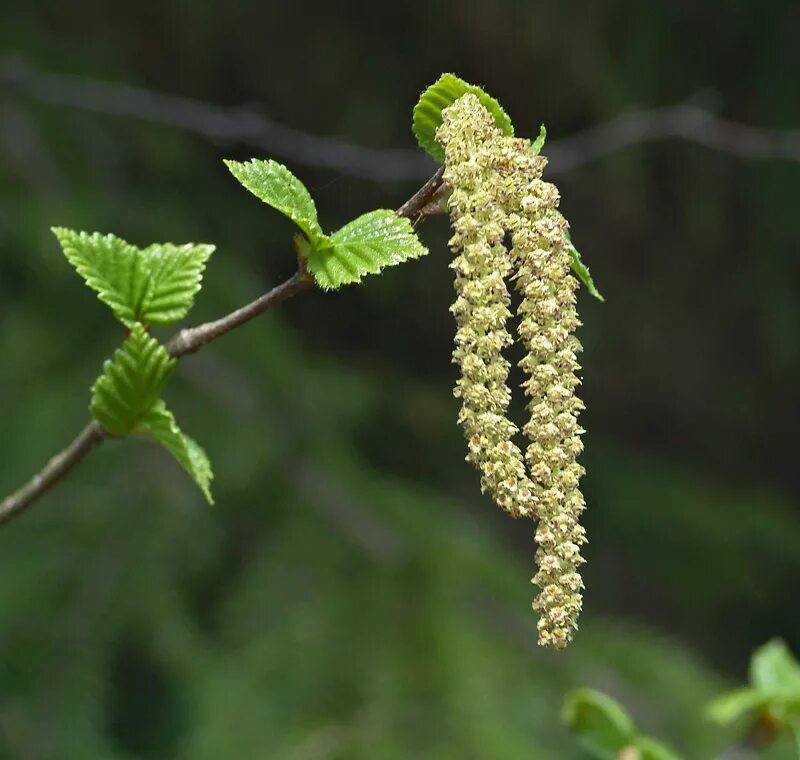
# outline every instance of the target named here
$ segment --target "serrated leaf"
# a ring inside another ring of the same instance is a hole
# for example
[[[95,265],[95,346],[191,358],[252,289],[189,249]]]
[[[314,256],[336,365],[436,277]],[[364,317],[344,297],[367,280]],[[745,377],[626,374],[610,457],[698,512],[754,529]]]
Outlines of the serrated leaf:
[[[443,163],[445,158],[443,149],[436,140],[436,131],[442,123],[442,110],[468,92],[477,96],[480,102],[492,115],[497,126],[507,135],[514,135],[513,127],[510,119],[498,102],[479,87],[468,83],[451,73],[445,73],[432,85],[423,92],[413,111],[412,130],[420,146],[439,163]]]
[[[547,132],[546,128],[544,124],[541,124],[539,133],[537,137],[533,142],[530,147],[530,152],[534,155],[539,155],[541,152],[543,147],[546,140]]]
[[[568,250],[571,260],[571,266],[572,270],[587,289],[590,294],[601,302],[605,300],[596,287],[591,276],[589,269],[583,262],[580,254],[571,241],[568,235]]]
[[[263,160],[254,159],[243,163],[226,159],[225,164],[237,180],[248,190],[261,200],[287,216],[299,226],[311,240],[322,237],[323,233],[318,221],[315,204],[305,185],[283,165],[273,160]]]
[[[638,753],[639,760],[681,760],[671,749],[662,743],[649,737],[639,736],[635,741],[634,746]]]
[[[92,387],[90,409],[93,416],[110,434],[121,436],[130,433],[157,401],[174,367],[175,360],[170,358],[165,348],[147,333],[142,325],[136,323],[121,348],[116,351],[113,357],[105,362],[102,373]]]
[[[363,215],[345,225],[339,230],[310,248],[308,259],[308,268],[319,285],[325,289],[336,288],[344,284],[359,282],[364,275],[377,273],[382,269],[426,254],[427,250],[419,240],[409,220],[398,216],[394,211],[379,209]]]
[[[146,263],[150,278],[150,286],[138,316],[139,320],[148,324],[163,325],[178,321],[186,315],[193,304],[194,297],[201,287],[202,276],[207,260],[215,250],[215,246],[206,244],[192,244],[176,245],[167,243],[152,245],[140,252]]]
[[[194,480],[210,504],[214,503],[210,488],[213,475],[210,462],[204,451],[195,441],[180,430],[172,414],[166,407],[163,401],[159,400],[150,408],[134,431],[161,444],[169,451]]]
[[[99,299],[111,308],[117,318],[129,327],[138,322],[162,325],[182,319],[192,306],[194,296],[199,289],[205,265],[215,246],[204,244],[154,244],[142,250],[113,235],[92,234],[61,228],[52,228],[66,257],[93,290],[97,292]]]
[[[728,724],[751,712],[764,706],[770,700],[768,695],[756,689],[746,688],[740,688],[722,695],[708,704],[706,710],[709,717],[714,721],[721,724]]]
[[[800,667],[787,646],[782,640],[774,639],[758,649],[752,656],[750,668],[750,676],[751,684],[757,689],[771,694],[779,693],[787,697],[800,698]]]
[[[562,721],[575,733],[582,746],[597,757],[606,760],[616,760],[621,750],[633,744],[635,739],[635,728],[629,715],[616,701],[601,693],[591,689],[586,688],[576,690],[567,695],[562,710]]]
[[[113,235],[90,234],[57,227],[52,229],[58,240],[67,259],[84,279],[87,285],[97,292],[99,300],[109,306],[120,321],[130,326],[137,321],[138,311],[146,296],[149,285],[149,279],[145,264],[136,248],[120,238]]]

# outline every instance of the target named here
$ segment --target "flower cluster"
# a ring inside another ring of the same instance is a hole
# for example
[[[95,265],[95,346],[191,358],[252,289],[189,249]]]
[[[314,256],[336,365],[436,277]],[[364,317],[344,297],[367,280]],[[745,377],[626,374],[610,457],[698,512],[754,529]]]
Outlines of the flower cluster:
[[[581,605],[580,546],[587,540],[578,518],[585,505],[577,484],[584,470],[575,459],[582,449],[577,415],[584,406],[576,396],[579,344],[573,333],[579,324],[575,307],[577,281],[571,276],[567,222],[558,211],[558,189],[541,179],[545,159],[531,154],[529,141],[503,135],[475,95],[467,94],[445,109],[437,137],[445,150],[445,180],[452,189],[449,206],[454,232],[450,245],[457,254],[453,264],[457,297],[452,309],[458,324],[454,357],[462,372],[454,393],[463,402],[459,419],[469,444],[468,459],[480,469],[482,486],[501,507],[515,516],[530,516],[538,521],[536,534],[538,571],[533,581],[541,589],[533,605],[540,614],[539,641],[543,645],[561,649],[572,639]],[[506,416],[510,395],[507,383],[509,366],[501,351],[512,342],[505,325],[510,315],[506,280],[511,276],[520,294],[518,335],[527,352],[520,364],[527,378],[524,384],[531,419],[522,429],[529,441],[524,457],[512,439],[518,429]]]

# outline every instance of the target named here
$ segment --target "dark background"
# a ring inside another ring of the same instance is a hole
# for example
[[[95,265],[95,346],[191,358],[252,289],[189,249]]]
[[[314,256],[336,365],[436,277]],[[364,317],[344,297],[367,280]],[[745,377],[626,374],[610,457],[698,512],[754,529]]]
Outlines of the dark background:
[[[420,91],[446,70],[485,86],[508,110],[520,135],[535,135],[544,121],[563,210],[607,303],[580,295],[587,502],[586,610],[575,643],[562,655],[535,647],[532,525],[508,520],[481,495],[456,420],[446,219],[430,219],[420,231],[431,255],[335,293],[306,293],[181,363],[166,396],[183,427],[203,444],[215,464],[214,508],[163,451],[136,441],[107,444],[23,518],[0,529],[0,758],[275,758],[281,760],[451,758],[580,758],[558,718],[567,690],[589,684],[624,700],[641,724],[690,758],[708,758],[736,737],[708,724],[701,707],[708,698],[744,679],[750,650],[776,635],[800,650],[800,538],[797,387],[800,315],[797,218],[800,201],[800,146],[781,148],[768,130],[795,130],[800,123],[800,6],[795,2],[413,2],[404,4],[229,2],[41,2],[2,0],[0,27],[0,491],[12,491],[70,439],[87,418],[88,387],[122,337],[114,320],[69,267],[48,228],[53,225],[115,233],[135,243],[201,241],[218,244],[190,321],[210,320],[248,301],[292,273],[291,224],[238,187],[220,159],[270,156],[286,163],[310,188],[328,230],[373,207],[397,207],[427,176],[422,154],[401,164],[418,179],[390,180],[380,152],[370,179],[327,168],[302,136],[252,133],[253,111],[301,132],[367,147],[413,149],[409,115]],[[686,111],[642,117],[643,110],[686,105],[764,130],[764,153],[726,126],[706,145],[667,136],[686,127]],[[101,80],[248,110],[218,113],[170,101],[147,110],[135,93],[93,87]],[[583,131],[609,122],[615,140],[632,112],[645,120],[627,146],[597,153]]]

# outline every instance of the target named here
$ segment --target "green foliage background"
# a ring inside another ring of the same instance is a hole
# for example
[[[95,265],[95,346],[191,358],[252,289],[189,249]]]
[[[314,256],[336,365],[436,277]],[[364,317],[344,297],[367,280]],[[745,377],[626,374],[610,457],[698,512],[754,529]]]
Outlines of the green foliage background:
[[[581,295],[588,505],[587,612],[575,645],[562,656],[537,650],[531,611],[532,527],[507,520],[480,496],[456,423],[446,222],[433,219],[421,232],[432,254],[336,293],[307,293],[179,364],[165,398],[178,419],[203,443],[215,465],[215,508],[210,508],[176,463],[157,447],[134,441],[105,445],[30,514],[0,531],[0,758],[370,758],[580,758],[557,716],[565,691],[584,684],[609,692],[626,704],[639,725],[691,758],[707,758],[738,735],[707,723],[698,705],[744,678],[749,651],[775,634],[800,651],[796,580],[800,572],[796,384],[800,360],[796,208],[800,197],[800,165],[787,161],[744,162],[696,145],[663,140],[628,149],[557,177],[575,240],[607,303]],[[181,0],[127,4],[6,1],[0,10],[3,66],[12,55],[41,70],[134,84],[223,104],[257,103],[282,124],[375,147],[412,147],[411,110],[421,89],[446,70],[487,86],[513,118],[517,133],[534,136],[545,121],[551,142],[632,108],[670,105],[702,92],[730,118],[783,130],[800,125],[796,2],[655,3],[408,3],[399,14],[376,4],[191,3]],[[326,230],[373,208],[396,208],[415,188],[414,183],[372,183],[301,165],[251,146],[214,144],[172,128],[45,104],[2,79],[0,90],[0,491],[11,491],[70,439],[87,418],[88,388],[120,341],[120,330],[63,259],[49,226],[114,232],[138,246],[162,239],[211,241],[218,245],[190,318],[212,319],[252,298],[293,271],[292,223],[250,199],[230,176],[221,158],[271,157],[286,163],[310,187]]]

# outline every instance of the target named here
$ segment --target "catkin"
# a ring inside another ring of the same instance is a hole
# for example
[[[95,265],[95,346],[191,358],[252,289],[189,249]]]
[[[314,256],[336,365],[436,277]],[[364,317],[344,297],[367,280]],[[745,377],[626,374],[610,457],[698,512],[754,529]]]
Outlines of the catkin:
[[[503,135],[475,95],[467,94],[445,109],[437,138],[445,149],[445,180],[452,189],[449,205],[454,234],[449,244],[457,255],[453,263],[457,297],[452,309],[458,325],[454,360],[462,370],[454,394],[463,401],[459,419],[470,446],[467,458],[482,472],[481,485],[499,505],[515,516],[531,516],[538,521],[536,533],[538,571],[533,580],[540,590],[532,606],[539,612],[539,643],[560,650],[571,640],[581,607],[580,547],[587,540],[578,519],[585,505],[578,483],[584,469],[575,461],[582,448],[577,416],[584,406],[576,395],[579,343],[573,332],[579,325],[575,306],[577,282],[571,274],[567,223],[558,210],[558,189],[541,179],[545,159],[531,154],[529,141]],[[510,315],[506,279],[511,276],[520,295],[518,335],[527,352],[520,365],[526,375],[524,385],[530,418],[523,430],[529,441],[524,457],[512,439],[518,429],[506,416],[510,395],[507,383],[509,366],[501,351],[512,342],[505,325]],[[503,245],[509,235],[510,251]]]

